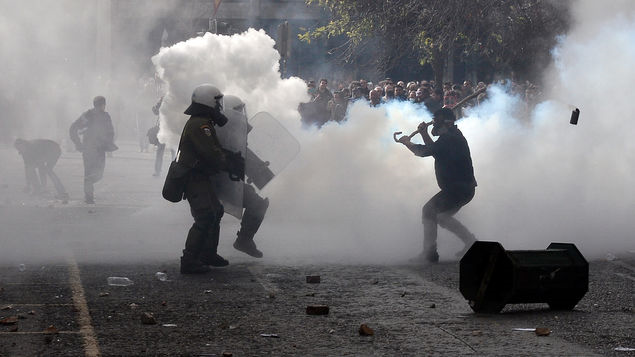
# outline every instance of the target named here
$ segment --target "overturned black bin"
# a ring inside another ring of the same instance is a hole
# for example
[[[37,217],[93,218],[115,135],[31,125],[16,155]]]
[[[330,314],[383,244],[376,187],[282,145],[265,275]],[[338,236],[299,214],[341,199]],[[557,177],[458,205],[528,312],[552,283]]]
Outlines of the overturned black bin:
[[[526,250],[506,251],[500,243],[496,242],[479,241],[474,243],[460,261],[460,292],[468,300],[471,307],[476,313],[498,313],[506,304],[523,303],[547,303],[551,309],[572,310],[588,290],[588,263],[573,243],[551,243],[546,250]]]

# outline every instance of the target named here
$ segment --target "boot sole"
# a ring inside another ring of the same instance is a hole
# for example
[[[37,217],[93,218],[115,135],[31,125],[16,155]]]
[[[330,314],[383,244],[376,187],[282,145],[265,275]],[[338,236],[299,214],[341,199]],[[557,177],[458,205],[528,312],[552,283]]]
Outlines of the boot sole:
[[[235,245],[234,246],[235,249],[244,253],[252,257],[258,258],[262,258],[263,256],[263,255],[260,251],[260,254],[245,250],[240,248]]]

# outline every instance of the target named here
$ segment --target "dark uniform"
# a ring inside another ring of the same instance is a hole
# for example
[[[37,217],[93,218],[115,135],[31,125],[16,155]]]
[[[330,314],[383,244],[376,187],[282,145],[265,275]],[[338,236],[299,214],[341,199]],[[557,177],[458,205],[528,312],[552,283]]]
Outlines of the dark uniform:
[[[269,200],[258,195],[254,187],[248,184],[245,184],[243,190],[243,202],[244,212],[241,221],[240,229],[237,233],[237,238],[233,247],[252,256],[260,258],[262,254],[256,247],[255,243],[253,241],[255,235],[264,219],[265,214],[269,205]]]
[[[114,130],[110,116],[107,112],[94,108],[82,114],[71,126],[69,132],[71,140],[73,141],[78,151],[82,152],[84,167],[84,187],[85,199],[87,203],[94,203],[94,183],[98,182],[103,176],[105,165],[106,152],[110,152],[116,150],[114,143]],[[79,135],[83,135],[81,141]]]
[[[456,126],[451,125],[447,132],[440,135],[437,141],[429,145],[414,145],[412,151],[418,156],[423,157],[432,156],[435,160],[435,174],[441,191],[432,197],[424,206],[422,212],[422,219],[424,226],[424,252],[428,261],[438,261],[437,246],[437,223],[455,234],[469,247],[475,240],[474,235],[453,216],[463,206],[470,202],[474,196],[477,184],[474,175],[470,152],[467,142],[462,133]]]
[[[214,191],[210,176],[223,171],[230,171],[230,161],[229,154],[220,146],[214,127],[217,116],[224,116],[218,111],[202,106],[193,105],[194,109],[187,113],[192,115],[185,125],[181,138],[176,161],[190,169],[185,187],[185,197],[189,203],[194,222],[188,233],[181,263],[181,273],[188,273],[204,272],[206,267],[201,268],[201,263],[220,267],[229,263],[217,254],[217,248],[219,240],[220,222],[224,212],[223,207]]]
[[[61,150],[59,144],[51,140],[45,139],[26,140],[20,139],[15,140],[15,146],[23,159],[25,167],[26,191],[30,191],[34,193],[40,193],[46,185],[47,176],[51,178],[57,192],[56,198],[68,201],[68,195],[62,183],[53,170],[61,154]]]

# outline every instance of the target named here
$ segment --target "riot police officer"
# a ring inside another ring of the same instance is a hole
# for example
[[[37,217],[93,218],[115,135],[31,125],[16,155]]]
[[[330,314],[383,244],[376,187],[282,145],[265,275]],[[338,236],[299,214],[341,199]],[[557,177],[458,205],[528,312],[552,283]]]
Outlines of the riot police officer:
[[[188,233],[181,259],[180,270],[182,274],[206,273],[210,270],[207,265],[219,267],[228,265],[228,261],[216,253],[219,239],[220,223],[224,210],[213,187],[210,177],[222,171],[229,172],[234,179],[244,179],[244,159],[238,154],[223,149],[220,144],[216,135],[215,126],[224,126],[227,122],[227,117],[221,113],[223,95],[218,88],[209,84],[203,84],[194,89],[192,96],[192,103],[184,113],[191,116],[183,129],[176,161],[189,169],[188,177],[185,181],[184,193],[190,207],[194,222]]]

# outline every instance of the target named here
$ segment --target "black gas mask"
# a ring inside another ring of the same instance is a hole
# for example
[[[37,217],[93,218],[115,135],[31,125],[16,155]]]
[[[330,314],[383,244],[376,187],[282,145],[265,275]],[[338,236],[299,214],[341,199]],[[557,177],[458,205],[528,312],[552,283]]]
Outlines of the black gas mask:
[[[212,119],[215,124],[220,127],[224,126],[228,121],[228,119],[220,110],[216,109],[215,109],[213,114]]]

